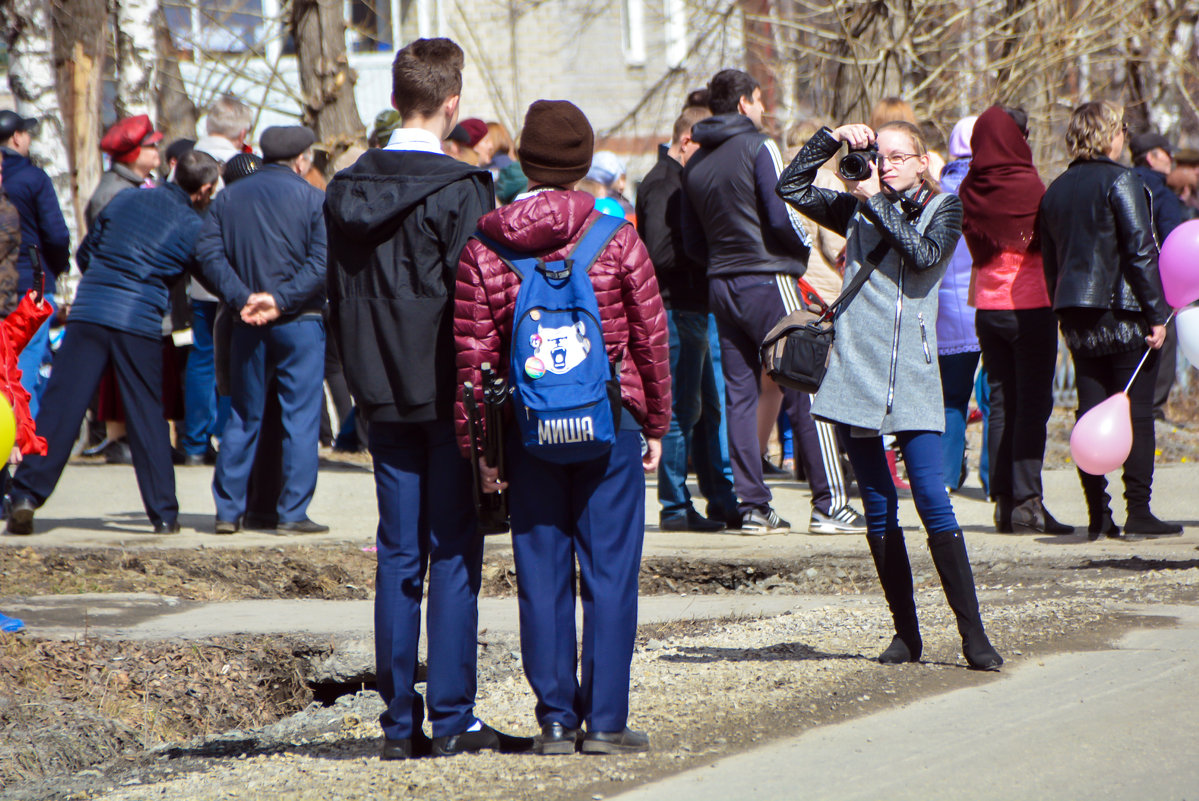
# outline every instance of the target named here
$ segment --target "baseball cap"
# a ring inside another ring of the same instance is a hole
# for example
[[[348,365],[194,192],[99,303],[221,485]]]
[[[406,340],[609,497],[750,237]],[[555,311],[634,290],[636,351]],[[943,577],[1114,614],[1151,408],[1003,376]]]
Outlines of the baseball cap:
[[[25,118],[11,110],[2,110],[0,114],[0,141],[6,141],[15,133],[19,131],[32,131],[38,127],[40,121],[36,118]]]

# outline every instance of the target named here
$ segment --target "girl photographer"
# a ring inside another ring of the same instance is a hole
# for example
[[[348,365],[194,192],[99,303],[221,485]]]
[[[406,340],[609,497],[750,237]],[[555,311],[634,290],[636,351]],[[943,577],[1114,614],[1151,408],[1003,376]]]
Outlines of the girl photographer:
[[[962,637],[964,655],[972,669],[996,670],[1004,662],[989,642],[982,623],[965,544],[942,480],[941,434],[945,419],[937,358],[936,327],[938,286],[961,233],[961,204],[955,195],[940,194],[929,176],[929,156],[918,127],[906,122],[888,122],[875,131],[860,123],[820,131],[810,139],[781,177],[777,193],[805,216],[847,238],[845,283],[848,287],[861,270],[872,270],[854,298],[839,309],[835,322],[835,338],[825,378],[812,404],[812,415],[837,423],[861,489],[868,525],[867,538],[893,618],[897,634],[878,660],[887,665],[919,660],[922,649],[907,550],[898,520],[898,497],[887,467],[882,435],[893,434],[902,450],[917,510],[927,531],[930,551]],[[869,175],[844,192],[818,188],[812,182],[820,166],[837,153],[843,141],[854,151],[877,145],[878,155],[869,164]]]

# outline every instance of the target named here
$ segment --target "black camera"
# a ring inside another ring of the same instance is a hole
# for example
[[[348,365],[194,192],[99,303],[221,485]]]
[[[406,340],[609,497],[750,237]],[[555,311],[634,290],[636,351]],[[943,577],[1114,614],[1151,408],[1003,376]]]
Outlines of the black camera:
[[[845,181],[861,181],[867,179],[870,175],[870,163],[878,161],[878,148],[874,143],[863,149],[851,149],[840,161],[838,165],[838,173]]]

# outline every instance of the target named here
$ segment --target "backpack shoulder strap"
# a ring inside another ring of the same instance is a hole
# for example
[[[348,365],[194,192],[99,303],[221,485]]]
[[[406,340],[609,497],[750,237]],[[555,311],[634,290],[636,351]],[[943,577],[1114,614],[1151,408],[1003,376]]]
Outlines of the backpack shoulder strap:
[[[535,257],[519,253],[496,241],[476,230],[471,236],[497,255],[522,281],[528,272],[535,269],[542,262]]]
[[[585,273],[589,271],[598,257],[622,226],[628,224],[626,220],[606,214],[600,214],[589,226],[572,251],[570,257],[572,265],[582,265]]]

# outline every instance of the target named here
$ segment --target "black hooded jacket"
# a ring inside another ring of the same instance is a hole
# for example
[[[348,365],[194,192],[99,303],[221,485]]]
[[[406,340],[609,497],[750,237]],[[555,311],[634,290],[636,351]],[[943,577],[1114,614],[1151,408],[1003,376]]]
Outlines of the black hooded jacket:
[[[445,156],[425,152],[370,150],[349,168],[338,173],[328,186],[325,204],[329,251],[328,284],[330,327],[340,349],[346,378],[355,400],[371,422],[419,422],[451,420],[456,391],[455,354],[452,333],[454,288],[459,257],[480,216],[494,208],[494,194],[490,174]]]
[[[683,243],[688,256],[694,261],[707,264],[707,276],[728,276],[749,273],[804,275],[810,246],[800,215],[780,199],[775,190],[784,165],[776,143],[758,130],[749,118],[739,113],[715,115],[695,123],[691,135],[702,146],[688,161],[683,173]]]

